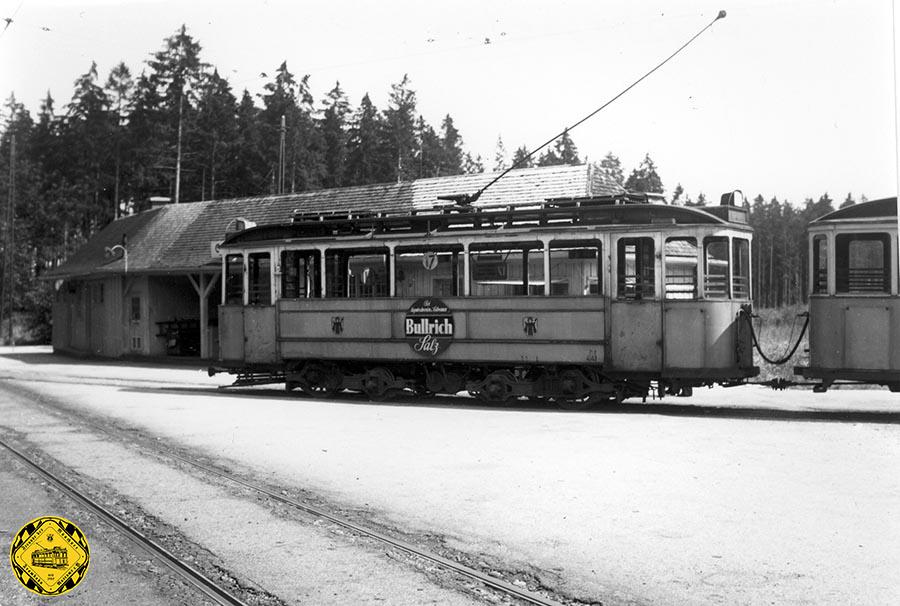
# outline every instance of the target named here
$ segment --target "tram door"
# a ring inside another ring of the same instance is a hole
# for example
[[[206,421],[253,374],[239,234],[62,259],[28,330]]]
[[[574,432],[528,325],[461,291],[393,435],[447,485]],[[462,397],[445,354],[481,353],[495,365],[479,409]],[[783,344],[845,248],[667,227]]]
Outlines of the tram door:
[[[244,290],[243,277],[243,254],[232,254],[225,257],[225,276],[223,288],[224,301],[220,307],[218,315],[219,331],[219,356],[221,360],[230,362],[243,361],[244,357],[244,333],[243,294]]]
[[[267,363],[277,361],[277,351],[275,320],[276,312],[272,300],[272,267],[270,252],[247,253],[245,264],[243,255],[235,254],[226,256],[225,304],[221,306],[219,316],[220,356],[223,361],[242,361],[250,363]]]
[[[662,354],[662,310],[657,281],[658,272],[655,238],[648,236],[629,237],[619,238],[613,251],[612,276],[610,283],[614,285],[610,305],[610,355],[613,369],[636,371],[657,371],[661,368]]]

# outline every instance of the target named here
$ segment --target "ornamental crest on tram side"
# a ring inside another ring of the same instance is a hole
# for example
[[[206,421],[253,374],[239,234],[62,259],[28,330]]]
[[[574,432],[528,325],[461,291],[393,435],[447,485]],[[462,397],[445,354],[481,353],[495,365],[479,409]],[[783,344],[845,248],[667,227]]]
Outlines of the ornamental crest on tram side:
[[[444,302],[437,298],[427,297],[416,300],[407,311],[404,322],[404,331],[405,337],[413,351],[424,357],[431,358],[437,357],[447,349],[453,341],[455,328],[452,312]]]

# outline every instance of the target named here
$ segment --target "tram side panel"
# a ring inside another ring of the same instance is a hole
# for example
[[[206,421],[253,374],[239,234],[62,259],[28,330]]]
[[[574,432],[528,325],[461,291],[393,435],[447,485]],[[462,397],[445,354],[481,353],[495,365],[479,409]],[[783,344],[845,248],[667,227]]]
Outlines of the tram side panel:
[[[885,379],[900,380],[900,300],[896,297],[875,297],[869,296],[843,297],[810,297],[809,310],[813,320],[810,325],[810,369],[815,376],[844,370],[859,374],[859,378],[868,373],[881,374]]]
[[[409,310],[416,299],[329,299],[283,300],[279,302],[279,343],[281,356],[285,361],[318,359],[345,360],[478,363],[504,365],[530,363],[602,365],[605,360],[606,346],[605,323],[605,299],[598,297],[588,301],[581,297],[527,298],[454,298],[443,298],[452,324],[452,334],[438,335],[441,344],[437,351],[428,351],[429,338],[422,342],[422,335],[408,334]]]
[[[752,344],[749,331],[742,330],[741,308],[747,301],[736,300],[666,301],[665,308],[664,376],[702,376],[713,378],[735,378],[753,376],[756,370],[752,362]]]

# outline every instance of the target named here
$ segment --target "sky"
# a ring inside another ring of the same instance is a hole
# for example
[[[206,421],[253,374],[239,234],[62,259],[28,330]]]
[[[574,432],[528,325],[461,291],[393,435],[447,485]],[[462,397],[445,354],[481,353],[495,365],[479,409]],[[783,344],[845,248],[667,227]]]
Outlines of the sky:
[[[531,150],[600,107],[680,47],[725,9],[728,17],[718,21],[676,57],[595,116],[570,132],[583,160],[599,162],[609,151],[619,157],[627,175],[649,153],[669,195],[679,183],[693,199],[701,192],[713,199],[730,190],[799,203],[826,193],[839,202],[851,194],[856,200],[897,195],[898,182],[892,2],[888,0],[668,0],[442,0],[215,1],[123,0],[0,0],[0,18],[13,18],[0,37],[0,93],[5,101],[12,94],[35,115],[49,89],[60,112],[72,97],[74,80],[96,60],[102,81],[121,60],[136,74],[146,68],[146,61],[183,23],[202,47],[202,58],[229,80],[237,98],[245,88],[256,96],[283,60],[295,75],[308,74],[317,105],[338,80],[355,109],[366,92],[380,109],[386,107],[391,86],[408,74],[421,114],[436,130],[448,113],[462,135],[465,148],[492,169],[499,137],[510,155],[521,145]]]

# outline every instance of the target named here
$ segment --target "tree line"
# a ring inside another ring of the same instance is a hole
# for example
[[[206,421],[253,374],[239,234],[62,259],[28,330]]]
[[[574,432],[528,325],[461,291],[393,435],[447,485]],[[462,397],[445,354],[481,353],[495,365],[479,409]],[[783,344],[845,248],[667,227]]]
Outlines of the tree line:
[[[15,309],[26,313],[40,338],[48,336],[53,286],[38,280],[39,274],[57,265],[111,220],[145,209],[153,197],[187,201],[253,196],[481,172],[486,169],[482,157],[465,152],[462,136],[448,112],[436,129],[418,113],[416,94],[407,75],[391,86],[387,106],[379,110],[366,93],[354,108],[338,81],[318,103],[312,96],[308,74],[297,77],[283,61],[266,79],[261,93],[254,95],[244,89],[239,99],[217,69],[202,60],[201,45],[182,27],[162,43],[137,76],[121,62],[102,79],[95,63],[75,80],[72,99],[60,109],[48,91],[35,118],[13,95],[6,103],[0,146],[0,161],[10,170],[0,170],[0,203],[14,202],[15,222],[0,211],[4,247],[0,280],[0,311],[7,314],[10,291]],[[805,222],[832,207],[827,194],[814,203],[808,199],[799,212],[791,204],[758,198],[749,207],[757,234],[754,267],[757,300],[768,307],[805,300]],[[533,152],[522,145],[509,158],[499,136],[492,169],[581,163],[577,146],[566,131],[552,145]],[[632,191],[664,193],[663,183],[649,154],[627,177],[619,160],[611,151],[597,164],[609,179]],[[679,183],[673,191],[671,204],[703,204],[706,197],[691,200]],[[8,259],[5,248],[11,235],[15,241]]]

